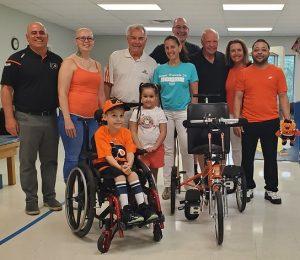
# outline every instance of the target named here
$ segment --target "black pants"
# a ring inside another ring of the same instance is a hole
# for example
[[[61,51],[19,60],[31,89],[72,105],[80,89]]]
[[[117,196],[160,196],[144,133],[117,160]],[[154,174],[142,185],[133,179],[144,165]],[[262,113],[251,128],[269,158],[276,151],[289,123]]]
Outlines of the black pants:
[[[254,159],[258,140],[260,139],[264,160],[264,169],[265,189],[269,191],[278,191],[278,178],[277,155],[277,147],[278,139],[275,133],[279,128],[279,118],[275,119],[256,123],[250,123],[245,127],[242,136],[242,166],[245,172],[247,181],[247,185],[248,189],[252,189],[256,187],[255,182],[253,178],[254,170]]]

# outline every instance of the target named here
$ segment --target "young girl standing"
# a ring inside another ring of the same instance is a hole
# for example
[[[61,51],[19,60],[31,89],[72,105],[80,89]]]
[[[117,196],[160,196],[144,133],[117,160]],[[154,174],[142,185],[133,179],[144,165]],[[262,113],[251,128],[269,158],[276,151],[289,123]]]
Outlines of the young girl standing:
[[[142,161],[149,166],[156,182],[157,182],[157,177],[158,169],[164,166],[164,150],[163,143],[166,136],[167,128],[167,120],[165,114],[161,108],[157,106],[159,93],[158,88],[155,84],[147,83],[142,83],[139,89],[140,97],[139,103],[141,104],[138,108],[134,110],[130,120],[130,129],[135,143],[139,149],[145,149],[148,153],[141,157]]]

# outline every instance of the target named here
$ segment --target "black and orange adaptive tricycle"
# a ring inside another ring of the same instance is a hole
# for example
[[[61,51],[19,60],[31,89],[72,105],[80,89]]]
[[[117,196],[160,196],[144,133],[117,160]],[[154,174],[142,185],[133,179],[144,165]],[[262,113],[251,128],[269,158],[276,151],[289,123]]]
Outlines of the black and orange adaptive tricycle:
[[[224,215],[228,215],[227,193],[235,192],[238,209],[240,212],[244,211],[246,204],[246,196],[247,188],[245,175],[241,167],[230,165],[225,166],[226,156],[229,152],[230,148],[230,135],[229,127],[240,126],[247,121],[243,119],[229,119],[227,104],[223,103],[201,103],[197,104],[191,104],[188,106],[187,119],[184,124],[187,129],[188,139],[188,152],[191,154],[203,154],[205,159],[205,168],[203,172],[198,173],[182,182],[180,182],[180,177],[177,170],[172,171],[171,178],[171,214],[174,214],[176,202],[176,192],[180,191],[180,187],[185,186],[192,186],[186,192],[184,201],[179,202],[184,205],[177,208],[184,211],[185,217],[189,220],[197,219],[201,211],[203,211],[205,205],[208,206],[210,216],[214,219],[217,244],[222,244],[224,233]],[[229,188],[228,183],[234,184]]]
[[[95,145],[89,146],[88,127],[86,120],[82,120],[84,128],[84,137],[85,143],[81,155],[84,159],[71,172],[67,180],[65,196],[66,210],[66,216],[68,224],[73,233],[79,237],[84,237],[90,230],[95,218],[99,220],[99,226],[101,233],[97,244],[99,252],[104,253],[108,251],[115,234],[118,233],[120,237],[124,237],[124,230],[129,227],[122,222],[122,213],[116,189],[115,190],[114,180],[101,175],[93,161],[97,157]],[[158,219],[151,222],[153,225],[153,239],[157,242],[162,239],[162,230],[164,227],[164,217],[162,213],[159,197],[150,169],[136,156],[133,167],[135,171],[139,176],[143,191],[146,196],[149,205],[158,216]],[[150,224],[146,222],[136,224],[140,227]],[[95,114],[97,119],[101,118],[101,111]],[[135,200],[131,200],[131,205],[136,208]],[[129,193],[129,201],[132,196]]]

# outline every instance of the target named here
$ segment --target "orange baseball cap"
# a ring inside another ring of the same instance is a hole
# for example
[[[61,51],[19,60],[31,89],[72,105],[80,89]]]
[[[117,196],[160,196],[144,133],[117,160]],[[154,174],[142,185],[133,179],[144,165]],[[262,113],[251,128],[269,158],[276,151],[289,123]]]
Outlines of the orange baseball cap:
[[[116,98],[111,98],[107,100],[106,100],[103,106],[103,113],[105,113],[110,110],[116,107],[124,107],[122,108],[126,111],[129,111],[130,109],[131,108],[120,100]]]

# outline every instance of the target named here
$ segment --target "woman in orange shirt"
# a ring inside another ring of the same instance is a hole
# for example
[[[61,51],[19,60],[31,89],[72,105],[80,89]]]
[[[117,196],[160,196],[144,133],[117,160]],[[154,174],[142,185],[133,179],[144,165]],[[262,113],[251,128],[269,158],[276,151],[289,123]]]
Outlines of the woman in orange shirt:
[[[226,91],[228,108],[229,108],[230,117],[233,118],[233,111],[235,91],[235,87],[238,75],[242,69],[249,65],[248,51],[246,45],[242,40],[238,39],[234,39],[227,44],[226,51],[226,60],[227,64],[230,69],[228,75],[226,83]],[[233,161],[235,165],[240,166],[241,164],[241,156],[242,152],[241,143],[241,133],[231,128],[230,131],[230,138],[232,149],[232,155]]]
[[[91,138],[98,127],[97,123],[94,119],[94,113],[105,101],[103,86],[103,80],[100,63],[94,60],[90,57],[90,53],[94,45],[94,39],[92,31],[87,28],[81,28],[76,31],[76,45],[78,49],[77,53],[71,55],[64,60],[59,71],[58,84],[58,88],[60,111],[58,119],[59,132],[65,149],[65,158],[63,171],[65,183],[66,182],[70,172],[78,163],[83,142],[83,127],[82,122],[78,121],[79,117],[88,119],[89,130],[89,137]]]

